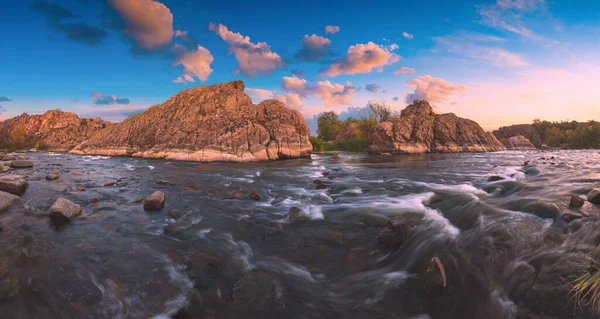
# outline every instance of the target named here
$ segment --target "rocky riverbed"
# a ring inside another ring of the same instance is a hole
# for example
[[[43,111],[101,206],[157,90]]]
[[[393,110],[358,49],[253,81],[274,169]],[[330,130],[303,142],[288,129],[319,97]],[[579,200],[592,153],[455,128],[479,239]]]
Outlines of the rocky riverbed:
[[[590,305],[576,305],[570,293],[573,280],[587,271],[593,262],[589,255],[599,245],[600,203],[593,190],[600,181],[600,152],[592,151],[511,152],[406,156],[373,156],[349,154],[313,154],[312,158],[252,164],[173,162],[160,160],[31,153],[7,157],[0,170],[0,189],[14,194],[0,193],[0,318],[575,318],[599,318]]]

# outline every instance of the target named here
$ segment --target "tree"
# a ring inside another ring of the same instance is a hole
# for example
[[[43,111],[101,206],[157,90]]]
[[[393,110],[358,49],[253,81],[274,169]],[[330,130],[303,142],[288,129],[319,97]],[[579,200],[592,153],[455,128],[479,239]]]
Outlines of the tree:
[[[318,129],[317,131],[318,137],[326,141],[331,141],[335,139],[343,125],[343,122],[340,121],[337,114],[333,111],[329,111],[324,113],[318,117]]]
[[[389,119],[391,115],[391,110],[389,106],[384,102],[373,101],[369,101],[367,105],[367,108],[369,113],[369,117],[375,120],[376,124],[377,123],[383,122]]]

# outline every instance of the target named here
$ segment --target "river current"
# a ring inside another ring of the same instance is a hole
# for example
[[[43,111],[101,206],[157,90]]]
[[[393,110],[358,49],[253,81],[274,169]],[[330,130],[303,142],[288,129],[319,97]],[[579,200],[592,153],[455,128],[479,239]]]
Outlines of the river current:
[[[252,164],[175,162],[130,158],[116,158],[37,153],[27,154],[37,167],[11,172],[28,175],[29,187],[23,197],[23,207],[14,207],[0,216],[0,318],[470,318],[598,318],[591,306],[577,305],[569,292],[575,278],[581,275],[594,263],[590,255],[600,242],[600,207],[586,202],[582,208],[569,207],[569,198],[575,194],[584,195],[600,182],[600,151],[516,151],[492,153],[381,157],[347,153],[313,154],[312,158]],[[417,221],[401,244],[391,248],[380,243],[379,235],[391,218],[403,215],[417,216]],[[59,196],[83,206],[83,216],[67,224],[56,224],[44,213]],[[447,285],[434,294],[423,283],[434,256],[442,262]],[[166,207],[160,212],[145,212],[139,200],[158,190],[166,194]],[[305,221],[289,221],[288,212],[297,208],[305,212]],[[44,179],[51,172],[61,176],[56,182]]]

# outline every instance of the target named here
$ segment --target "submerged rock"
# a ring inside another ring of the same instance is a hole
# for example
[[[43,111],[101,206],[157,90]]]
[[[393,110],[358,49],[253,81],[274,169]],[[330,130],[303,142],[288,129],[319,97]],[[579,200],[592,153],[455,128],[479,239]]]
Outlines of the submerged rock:
[[[435,114],[429,103],[424,100],[416,100],[402,111],[400,116],[393,117],[376,125],[369,134],[369,152],[375,154],[387,153],[398,154],[439,153],[466,152],[485,152],[506,150],[505,146],[497,140],[493,134],[486,132],[475,122],[471,120],[460,118],[453,114]]]
[[[20,195],[24,193],[27,188],[28,184],[24,177],[19,175],[0,175],[0,191],[7,192],[16,195]]]
[[[71,220],[81,215],[82,210],[81,206],[68,200],[64,198],[59,198],[51,207],[49,211],[51,217],[60,217],[66,219]]]
[[[415,215],[404,215],[400,216],[396,216],[390,219],[387,224],[385,228],[381,230],[378,237],[379,239],[379,243],[389,250],[393,250],[401,246],[414,226],[418,224],[421,218]]]
[[[246,306],[255,307],[260,307],[267,306],[275,300],[279,294],[277,287],[272,278],[267,274],[256,272],[252,272],[244,275],[234,284],[232,295],[233,302]]]
[[[583,206],[585,202],[585,201],[582,197],[577,195],[573,195],[570,200],[570,201],[569,205],[572,207],[578,208]]]
[[[156,183],[159,185],[166,185],[175,186],[176,184],[172,182],[165,180],[158,180]]]
[[[0,213],[5,211],[12,207],[12,205],[17,201],[21,198],[17,196],[6,192],[0,191]]]
[[[590,203],[595,204],[600,204],[600,188],[595,188],[587,194],[587,198]]]
[[[265,227],[263,231],[263,240],[264,240],[271,237],[275,237],[281,235],[283,232],[283,227],[281,224],[275,223],[276,224],[271,224]]]
[[[291,207],[288,213],[288,215],[287,219],[290,221],[295,222],[299,222],[306,221],[310,220],[310,214],[307,213],[303,210],[297,207]]]
[[[28,168],[32,168],[34,164],[33,163],[32,161],[24,160],[13,160],[15,161],[11,161],[10,167],[13,168],[17,169]]]
[[[318,179],[314,181],[315,185],[316,185],[316,189],[325,189],[331,186],[333,182],[329,180],[324,180]]]
[[[103,187],[108,187],[113,186],[117,183],[115,182],[117,181],[111,180],[108,181],[103,184]]]
[[[492,182],[504,180],[505,178],[501,176],[493,175],[495,176],[491,176],[488,178],[488,182]]]
[[[305,120],[298,111],[289,109],[279,100],[266,100],[258,104],[253,104],[250,98],[244,91],[244,84],[241,80],[209,86],[201,86],[185,90],[168,99],[165,103],[157,105],[142,113],[130,117],[121,123],[111,126],[95,135],[75,148],[72,152],[78,154],[126,156],[207,162],[216,161],[251,162],[293,158],[310,157],[312,146],[309,140],[309,130]]]
[[[145,199],[144,202],[144,210],[151,211],[161,210],[165,205],[165,196],[164,192],[156,191]]]
[[[261,199],[261,196],[259,194],[255,192],[251,192],[248,197],[253,200],[258,201],[262,200]]]
[[[447,284],[445,269],[442,262],[440,258],[436,257],[433,257],[430,262],[428,267],[422,277],[421,286],[423,290],[428,296],[433,297],[437,297],[441,296]]]
[[[57,180],[59,179],[59,175],[55,174],[48,174],[45,178],[46,180],[51,181]]]

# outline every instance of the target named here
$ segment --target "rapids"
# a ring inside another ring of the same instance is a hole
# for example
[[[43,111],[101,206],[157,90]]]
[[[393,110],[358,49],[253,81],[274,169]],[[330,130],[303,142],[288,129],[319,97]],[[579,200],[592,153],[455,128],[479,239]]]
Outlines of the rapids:
[[[132,158],[116,158],[37,153],[27,154],[37,167],[14,172],[29,175],[29,188],[23,196],[23,207],[14,207],[0,216],[0,318],[463,318],[599,318],[592,306],[577,306],[569,292],[574,279],[583,274],[594,261],[589,255],[600,243],[600,207],[587,203],[580,209],[569,208],[570,195],[584,195],[600,181],[600,151],[512,152],[379,157],[359,154],[316,154],[310,159],[251,164],[173,162]],[[391,217],[410,214],[420,219],[398,248],[388,249],[379,244],[378,236]],[[61,196],[83,206],[83,216],[67,224],[56,224],[43,213]],[[439,257],[445,269],[448,284],[439,295],[431,295],[423,287],[423,277],[433,257]],[[144,212],[140,200],[158,189],[166,194],[166,207],[160,212]],[[307,221],[289,221],[287,216],[293,206],[307,213]],[[44,180],[48,173],[59,173],[60,179],[51,182]],[[316,179],[328,181],[326,187],[317,190]],[[262,197],[257,201],[247,197],[253,191]],[[489,176],[498,176],[503,179],[488,183]],[[112,186],[102,186],[111,179],[117,182]],[[176,185],[155,183],[163,179]]]

